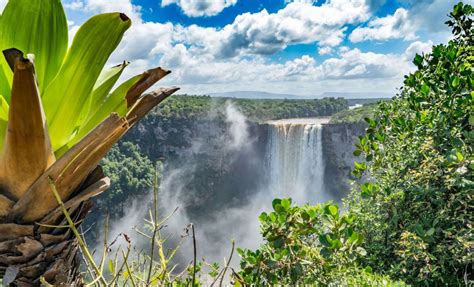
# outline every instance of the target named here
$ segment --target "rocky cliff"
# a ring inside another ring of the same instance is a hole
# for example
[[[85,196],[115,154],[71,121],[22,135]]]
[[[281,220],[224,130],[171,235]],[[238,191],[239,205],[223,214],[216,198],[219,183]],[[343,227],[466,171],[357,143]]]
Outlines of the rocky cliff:
[[[323,155],[325,163],[325,185],[328,190],[338,198],[341,198],[347,194],[350,188],[350,181],[354,178],[350,175],[353,168],[353,162],[361,159],[353,155],[353,151],[355,150],[355,145],[358,141],[358,137],[364,134],[366,126],[365,123],[343,123],[331,124],[332,123],[324,125],[323,130]]]

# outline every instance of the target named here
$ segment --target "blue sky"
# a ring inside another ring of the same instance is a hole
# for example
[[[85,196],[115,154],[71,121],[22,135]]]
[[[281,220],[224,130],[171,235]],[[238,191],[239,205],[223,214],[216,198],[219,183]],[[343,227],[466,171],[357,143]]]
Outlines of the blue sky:
[[[110,65],[126,60],[132,61],[123,79],[156,66],[172,69],[173,73],[160,84],[181,86],[183,92],[201,94],[236,91],[261,91],[314,97],[328,92],[394,95],[402,83],[403,75],[413,70],[411,60],[416,53],[428,52],[433,44],[449,41],[449,31],[444,25],[448,13],[456,1],[450,0],[218,0],[63,0],[68,17],[71,38],[85,20],[94,14],[115,11],[124,12],[132,18],[133,26],[126,34],[122,43],[109,60]]]

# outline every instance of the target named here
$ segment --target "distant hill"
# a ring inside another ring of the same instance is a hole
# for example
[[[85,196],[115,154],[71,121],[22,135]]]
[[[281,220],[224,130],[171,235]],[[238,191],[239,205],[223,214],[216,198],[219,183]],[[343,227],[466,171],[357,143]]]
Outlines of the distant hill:
[[[334,92],[326,92],[322,94],[321,93],[321,97],[333,97],[337,98],[338,97],[342,97],[348,99],[365,99],[372,98],[376,99],[385,98],[391,98],[396,94],[384,93],[374,93],[376,92],[362,93],[350,92],[346,93]]]
[[[307,96],[288,94],[283,94],[273,93],[258,91],[231,91],[233,92],[212,93],[208,94],[213,97],[243,98],[250,99],[311,99],[329,97],[333,97],[337,98],[340,97],[348,99],[365,99],[372,98],[376,99],[383,98],[389,98],[393,96],[393,94],[385,93],[349,93],[331,92],[327,92],[320,94],[316,94],[311,96]]]
[[[215,97],[235,98],[256,99],[310,99],[319,98],[316,96],[303,96],[288,94],[284,94],[272,93],[257,91],[234,91],[232,92],[214,93],[210,93],[210,96]]]

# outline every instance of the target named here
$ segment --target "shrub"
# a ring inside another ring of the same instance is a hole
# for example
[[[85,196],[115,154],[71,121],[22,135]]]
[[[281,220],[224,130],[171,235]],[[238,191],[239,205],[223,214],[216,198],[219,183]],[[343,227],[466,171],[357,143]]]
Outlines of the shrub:
[[[355,154],[364,154],[367,164],[356,163],[355,175],[365,174],[374,181],[360,186],[360,190],[355,190],[347,202],[351,212],[359,218],[356,225],[367,240],[362,245],[370,255],[361,260],[375,270],[417,285],[455,285],[468,284],[467,280],[471,280],[472,258],[472,226],[474,210],[472,201],[474,160],[473,153],[474,97],[472,72],[473,62],[472,7],[459,2],[454,8],[447,23],[452,29],[454,39],[447,44],[434,46],[430,54],[416,55],[413,62],[419,69],[406,77],[399,95],[391,101],[380,104],[375,115],[376,120],[367,119],[368,127],[366,135],[360,138]]]

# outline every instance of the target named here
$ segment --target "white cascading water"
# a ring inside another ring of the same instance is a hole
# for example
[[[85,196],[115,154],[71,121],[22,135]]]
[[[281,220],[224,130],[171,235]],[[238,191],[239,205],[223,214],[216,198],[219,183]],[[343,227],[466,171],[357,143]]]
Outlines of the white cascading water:
[[[327,123],[329,119],[325,118],[307,118],[303,119],[288,119],[268,122],[270,128],[266,159],[268,164],[270,187],[274,196],[279,197],[290,197],[296,202],[300,204],[322,202],[329,199],[325,192],[324,183],[324,162],[322,148],[322,124]]]

